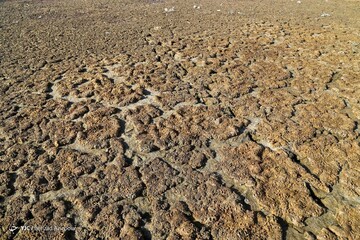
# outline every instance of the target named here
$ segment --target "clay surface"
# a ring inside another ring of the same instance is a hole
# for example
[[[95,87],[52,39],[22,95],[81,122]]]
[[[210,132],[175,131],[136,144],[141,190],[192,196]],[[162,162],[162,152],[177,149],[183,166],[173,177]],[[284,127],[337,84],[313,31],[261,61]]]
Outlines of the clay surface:
[[[0,239],[181,239],[345,239],[360,239],[360,129],[360,2],[333,0],[220,1],[210,0],[189,1],[161,0],[109,1],[62,0],[0,1]],[[44,231],[45,226],[74,228],[67,231]],[[39,226],[39,230],[27,230],[24,226]]]

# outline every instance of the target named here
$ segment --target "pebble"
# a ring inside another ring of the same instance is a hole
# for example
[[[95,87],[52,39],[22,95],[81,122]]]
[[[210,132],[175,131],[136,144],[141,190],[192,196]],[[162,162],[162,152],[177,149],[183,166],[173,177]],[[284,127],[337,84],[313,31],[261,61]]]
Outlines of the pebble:
[[[174,12],[175,11],[175,7],[170,7],[172,8],[164,8],[164,10],[166,13],[170,12]]]

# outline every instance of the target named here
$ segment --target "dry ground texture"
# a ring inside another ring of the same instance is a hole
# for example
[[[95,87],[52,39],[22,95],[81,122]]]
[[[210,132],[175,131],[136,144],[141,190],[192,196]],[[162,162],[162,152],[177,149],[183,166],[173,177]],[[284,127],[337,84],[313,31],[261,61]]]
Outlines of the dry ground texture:
[[[129,0],[8,0],[0,3],[0,239],[165,239],[360,239],[360,51],[360,2],[333,0],[269,1],[232,0],[228,1],[204,0],[167,1]],[[20,226],[55,227],[74,227],[68,231],[46,231],[42,229],[25,229]]]

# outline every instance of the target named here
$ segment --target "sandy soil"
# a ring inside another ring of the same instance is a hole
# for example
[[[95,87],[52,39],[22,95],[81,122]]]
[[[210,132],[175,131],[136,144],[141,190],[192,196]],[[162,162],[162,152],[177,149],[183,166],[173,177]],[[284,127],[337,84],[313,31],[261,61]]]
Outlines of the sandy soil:
[[[13,0],[0,3],[0,239],[268,239],[360,239],[360,148],[359,143],[360,93],[360,1],[317,0],[235,1],[200,0],[196,1],[138,0],[133,1],[97,0]],[[73,227],[68,231],[45,231],[44,227]]]

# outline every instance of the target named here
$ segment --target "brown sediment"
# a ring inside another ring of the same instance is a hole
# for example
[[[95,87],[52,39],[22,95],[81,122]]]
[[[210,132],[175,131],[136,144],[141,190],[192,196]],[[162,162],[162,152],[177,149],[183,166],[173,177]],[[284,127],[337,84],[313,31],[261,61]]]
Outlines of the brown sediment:
[[[360,42],[358,1],[229,1],[222,3],[212,0],[192,1],[0,1],[0,16],[0,235],[5,239],[275,239],[357,239],[360,235],[360,178],[359,120],[360,116]],[[21,229],[10,232],[11,226],[74,226],[76,231],[28,231]]]

